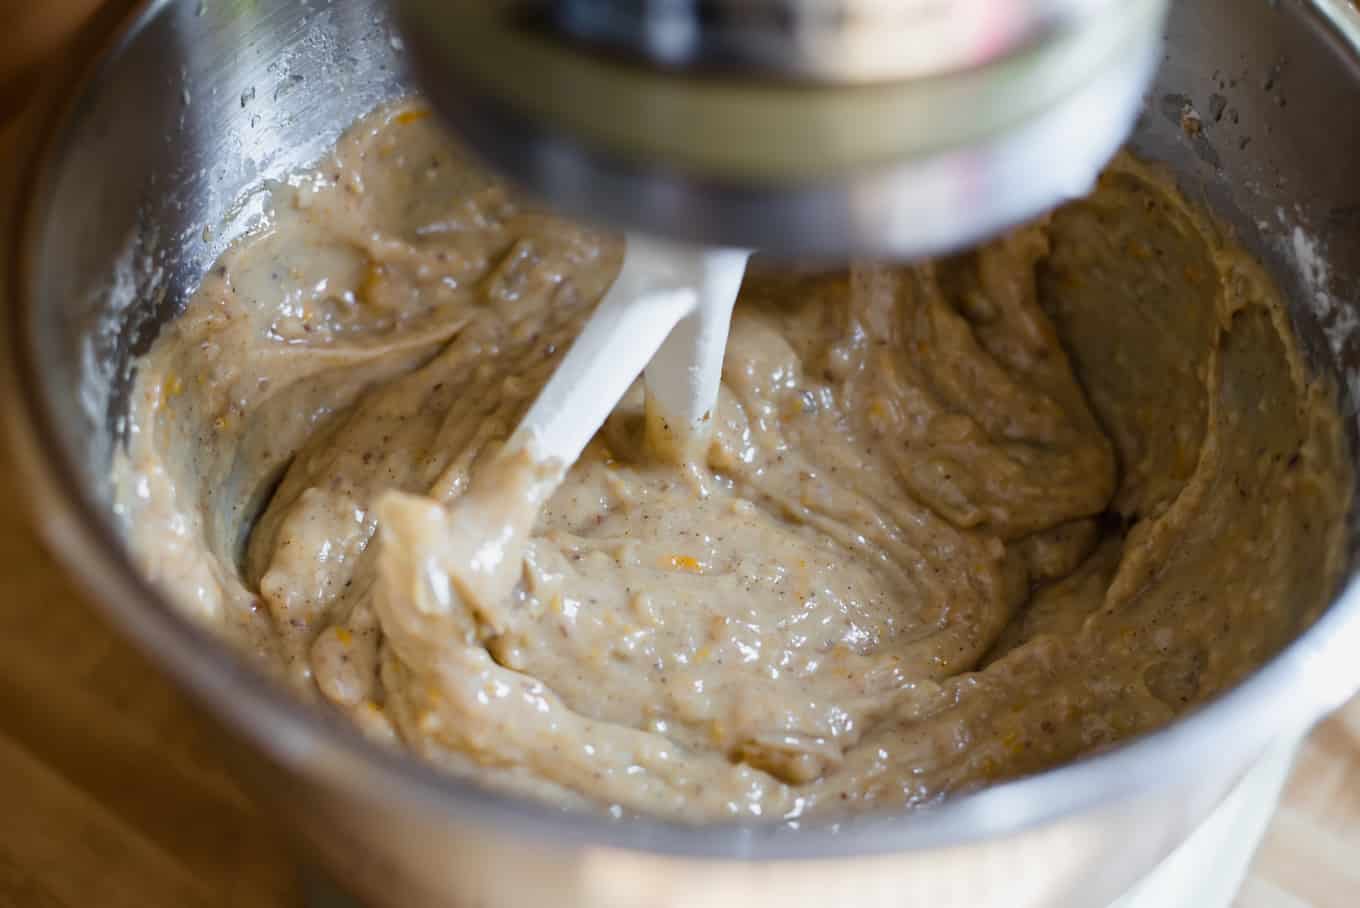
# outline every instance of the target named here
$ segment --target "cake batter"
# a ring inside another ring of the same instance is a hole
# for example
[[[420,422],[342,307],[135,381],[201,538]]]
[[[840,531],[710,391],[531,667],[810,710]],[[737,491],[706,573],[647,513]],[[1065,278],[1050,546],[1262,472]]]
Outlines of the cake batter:
[[[497,453],[620,266],[621,242],[528,207],[466,160],[413,102],[361,120],[315,171],[276,188],[272,223],[229,249],[138,367],[127,447],[115,466],[119,505],[135,557],[179,604],[300,694],[344,713],[369,735],[484,783],[560,802],[695,821],[779,818],[928,803],[950,793],[1042,769],[1160,726],[1258,667],[1324,608],[1342,569],[1342,524],[1350,488],[1333,393],[1306,373],[1278,292],[1261,268],[1154,171],[1121,156],[1089,197],[969,253],[912,267],[868,264],[810,274],[758,263],[738,299],[707,455],[681,466],[651,455],[635,388],[533,522],[507,569],[470,585],[485,537],[450,517],[473,480],[511,511],[530,468]]]

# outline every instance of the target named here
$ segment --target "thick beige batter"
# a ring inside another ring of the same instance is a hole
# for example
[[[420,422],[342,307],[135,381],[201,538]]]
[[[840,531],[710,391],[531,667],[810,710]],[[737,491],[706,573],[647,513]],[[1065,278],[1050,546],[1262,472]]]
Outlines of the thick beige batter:
[[[461,583],[481,541],[450,525],[449,508],[469,487],[517,482],[515,466],[494,456],[619,266],[619,243],[524,207],[464,161],[414,106],[400,106],[362,121],[315,173],[277,191],[273,225],[228,251],[140,367],[117,489],[135,555],[186,609],[248,650],[300,693],[347,713],[366,731],[465,775],[550,798],[706,821],[918,804],[952,791],[1040,769],[1162,724],[1255,668],[1323,608],[1338,576],[1348,483],[1332,396],[1306,376],[1276,291],[1260,269],[1148,170],[1125,158],[1112,165],[1093,196],[972,253],[917,267],[857,266],[844,273],[801,275],[756,269],[738,303],[707,462],[677,468],[647,456],[638,391],[622,404],[540,516],[503,596]]]

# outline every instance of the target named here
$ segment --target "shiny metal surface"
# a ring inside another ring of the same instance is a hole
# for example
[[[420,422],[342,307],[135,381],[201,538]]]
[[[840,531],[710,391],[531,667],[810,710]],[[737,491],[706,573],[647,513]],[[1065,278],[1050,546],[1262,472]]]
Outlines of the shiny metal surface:
[[[366,742],[348,727],[285,696],[171,608],[131,569],[117,535],[104,480],[120,423],[130,359],[186,300],[201,270],[257,213],[259,196],[233,207],[240,194],[313,158],[348,122],[380,99],[403,91],[401,47],[377,3],[265,0],[247,4],[189,2],[148,5],[73,96],[32,176],[21,242],[7,253],[12,287],[5,311],[4,414],[43,530],[106,613],[234,732],[238,769],[327,869],[373,905],[645,906],[764,905],[1103,906],[1193,830],[1273,738],[1300,731],[1360,687],[1360,590],[1353,578],[1321,620],[1273,661],[1225,696],[1164,730],[1105,753],[906,816],[883,815],[801,828],[728,826],[694,829],[650,821],[611,822],[490,794]],[[1265,260],[1296,300],[1295,316],[1316,366],[1341,377],[1354,449],[1360,376],[1360,180],[1351,158],[1360,141],[1360,15],[1349,2],[1182,0],[1171,9],[1165,59],[1135,132],[1136,147],[1170,166],[1191,193],[1206,198]]]
[[[643,65],[741,74],[769,80],[838,84],[902,79],[979,66],[1113,10],[1117,0],[702,0],[663,0],[647,3],[628,0],[483,0],[476,5],[556,39],[567,38],[593,50],[602,50]],[[455,20],[473,7],[471,3],[408,0],[409,7],[423,5]]]
[[[562,209],[582,217],[685,239],[794,255],[839,256],[856,249],[910,258],[966,246],[1083,192],[1128,133],[1159,52],[1158,32],[1168,0],[779,0],[636,4],[601,0],[393,0],[422,85],[449,121],[487,161]]]

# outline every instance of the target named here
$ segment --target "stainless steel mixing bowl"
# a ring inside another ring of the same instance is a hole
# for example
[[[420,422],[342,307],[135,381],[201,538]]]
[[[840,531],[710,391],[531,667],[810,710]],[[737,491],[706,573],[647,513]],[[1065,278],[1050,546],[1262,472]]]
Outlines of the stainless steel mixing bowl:
[[[184,303],[202,270],[259,214],[259,193],[236,204],[243,192],[316,157],[356,115],[404,90],[401,45],[375,2],[188,2],[153,2],[134,17],[108,54],[76,89],[33,171],[7,308],[6,413],[41,528],[112,619],[224,723],[238,764],[263,800],[348,887],[376,905],[702,906],[709,905],[1104,906],[1184,839],[1276,737],[1301,731],[1360,687],[1360,588],[1355,579],[1360,537],[1351,526],[1351,578],[1329,610],[1303,636],[1231,692],[1157,733],[1051,771],[968,795],[926,812],[789,828],[728,826],[699,829],[571,814],[493,794],[371,745],[338,721],[290,699],[175,611],[137,574],[120,544],[105,482],[129,383],[129,362]],[[1136,130],[1134,146],[1171,167],[1189,192],[1207,200],[1266,261],[1297,303],[1293,313],[1314,366],[1340,380],[1354,450],[1360,378],[1360,141],[1360,12],[1346,0],[1181,0],[1172,10],[1161,71]]]

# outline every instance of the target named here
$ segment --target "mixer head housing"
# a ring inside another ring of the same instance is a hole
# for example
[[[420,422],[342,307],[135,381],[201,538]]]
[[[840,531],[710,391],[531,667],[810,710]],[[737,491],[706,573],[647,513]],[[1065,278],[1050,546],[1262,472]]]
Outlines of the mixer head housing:
[[[963,248],[1084,192],[1127,135],[1156,64],[1167,0],[456,0],[395,0],[396,13],[423,87],[452,126],[489,164],[570,215],[683,240],[825,259],[863,253],[911,258]]]

